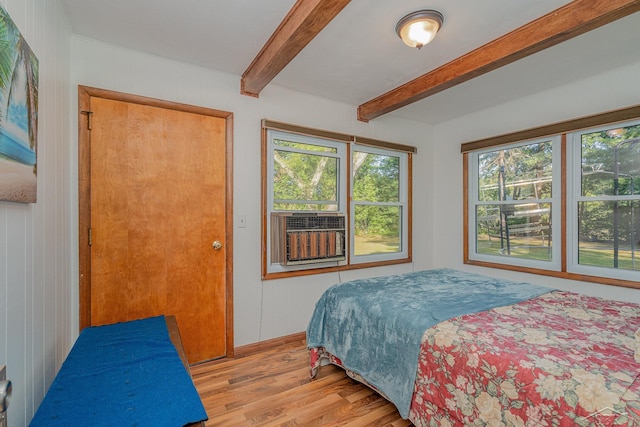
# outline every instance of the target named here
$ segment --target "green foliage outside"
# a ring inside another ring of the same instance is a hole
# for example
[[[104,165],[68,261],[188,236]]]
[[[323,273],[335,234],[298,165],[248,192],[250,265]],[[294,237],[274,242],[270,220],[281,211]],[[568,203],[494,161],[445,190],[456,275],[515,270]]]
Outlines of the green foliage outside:
[[[614,215],[618,215],[618,238],[620,242],[629,243],[636,236],[640,227],[638,201],[615,202],[596,200],[603,196],[625,195],[631,196],[640,194],[640,144],[627,141],[640,137],[640,125],[635,126],[586,134],[582,138],[582,168],[581,195],[596,199],[578,204],[580,223],[580,240],[589,241],[611,241],[614,237],[613,223]],[[615,160],[616,150],[619,154],[617,167]]]
[[[549,141],[502,150],[497,150],[479,155],[479,201],[497,201],[551,198],[552,194],[551,182],[552,172],[552,145]]]
[[[276,145],[283,148],[274,150],[274,209],[288,211],[338,211],[339,158],[327,154],[335,154],[335,149],[323,146],[284,141],[276,141]],[[285,148],[293,149],[297,151],[289,151]]]
[[[400,194],[399,169],[399,158],[360,152],[354,152],[353,172],[354,180],[352,194],[357,205],[355,214],[355,222],[356,234],[389,236],[398,235],[400,229],[399,216],[399,208],[395,206],[365,205],[358,205],[358,202],[393,203],[399,201]]]
[[[483,153],[478,156],[479,185],[478,192],[480,202],[486,202],[477,206],[477,225],[478,253],[510,256],[529,259],[551,260],[551,247],[550,224],[552,207],[551,203],[541,201],[552,197],[552,141],[547,141],[522,146]]]
[[[582,196],[591,199],[578,203],[579,235],[580,244],[579,253],[579,264],[636,270],[640,270],[640,264],[635,261],[640,243],[640,190],[640,125],[605,130],[582,135],[581,147],[582,176],[580,191]],[[612,197],[616,200],[606,199]]]
[[[399,251],[402,211],[398,204],[400,199],[400,161],[398,157],[359,152],[355,152],[352,164],[353,182],[352,195],[356,205],[353,213],[355,221],[355,249],[356,255]],[[274,210],[295,211],[338,211],[339,171],[339,159],[335,155],[335,149],[317,145],[280,140],[275,142],[274,159]]]
[[[578,201],[579,247],[579,264],[588,265],[626,269],[640,269],[634,259],[640,245],[640,145],[640,124],[623,128],[605,130],[582,135],[580,194],[588,200]],[[545,245],[545,232],[550,226],[552,206],[535,201],[551,197],[551,143],[541,143],[494,151],[479,155],[479,203],[477,209],[477,253],[505,255],[530,259],[549,260],[551,243],[548,231]],[[610,200],[618,196],[626,196],[625,200]],[[507,244],[511,250],[510,255],[506,248]]]

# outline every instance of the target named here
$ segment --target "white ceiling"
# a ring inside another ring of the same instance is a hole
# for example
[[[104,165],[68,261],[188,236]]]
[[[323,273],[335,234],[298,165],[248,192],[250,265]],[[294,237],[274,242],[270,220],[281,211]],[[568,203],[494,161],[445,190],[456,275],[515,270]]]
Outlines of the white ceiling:
[[[427,2],[416,0],[352,0],[334,20],[270,83],[357,106],[440,66],[569,2],[565,0],[431,0]],[[74,32],[79,35],[135,50],[223,71],[241,76],[292,6],[294,0],[60,0]],[[472,80],[390,113],[396,116],[432,123],[437,123],[596,74],[640,60],[640,12]],[[439,10],[445,17],[443,28],[432,43],[419,50],[405,47],[395,33],[396,22],[407,13],[426,8]]]

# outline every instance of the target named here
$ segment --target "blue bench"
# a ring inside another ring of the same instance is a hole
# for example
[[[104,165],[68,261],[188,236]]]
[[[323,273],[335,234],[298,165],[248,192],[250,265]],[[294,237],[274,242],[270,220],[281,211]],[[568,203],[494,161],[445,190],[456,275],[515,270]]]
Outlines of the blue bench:
[[[31,423],[31,427],[50,426],[181,426],[206,421],[207,415],[188,370],[175,318],[161,316],[139,320],[89,328],[82,331],[53,382]]]

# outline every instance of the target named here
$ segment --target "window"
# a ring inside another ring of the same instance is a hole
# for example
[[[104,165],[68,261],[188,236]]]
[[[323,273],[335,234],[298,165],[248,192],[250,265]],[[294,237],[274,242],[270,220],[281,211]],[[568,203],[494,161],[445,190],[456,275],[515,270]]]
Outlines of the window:
[[[360,146],[354,146],[352,152],[352,203],[351,207],[352,217],[352,259],[354,263],[368,262],[407,257],[407,227],[402,226],[407,223],[407,154]]]
[[[559,268],[559,259],[558,245],[554,244],[554,236],[558,234],[559,213],[558,190],[559,179],[554,179],[553,169],[558,169],[559,138],[546,139],[475,152],[471,154],[474,182],[470,206],[474,239],[472,243],[474,248],[472,259],[509,263],[515,265],[542,268]]]
[[[339,195],[345,193],[345,189],[340,178],[345,175],[345,171],[340,169],[345,167],[346,159],[344,144],[333,143],[308,137],[289,135],[281,132],[273,131],[270,136],[272,143],[272,154],[269,158],[273,160],[272,169],[273,173],[272,186],[272,207],[274,211],[331,211],[336,212],[344,209],[344,201],[339,201]]]
[[[338,268],[344,269],[410,261],[410,201],[409,197],[410,179],[409,166],[412,147],[358,138],[368,144],[355,143],[355,137],[263,121],[263,278],[273,278],[322,272]]]
[[[624,121],[615,119],[640,116],[640,107],[585,118],[462,145],[468,177],[465,193],[466,206],[465,259],[467,263],[639,288],[640,271],[640,120]],[[551,128],[557,135],[535,139],[536,135],[548,135]],[[530,139],[517,142],[524,135]]]
[[[607,275],[612,269],[617,277],[633,280],[639,280],[640,255],[640,123],[634,122],[573,133],[573,163],[576,167],[574,175],[574,190],[571,195],[570,217],[576,219],[572,232],[573,242],[572,246],[571,268],[584,274]]]

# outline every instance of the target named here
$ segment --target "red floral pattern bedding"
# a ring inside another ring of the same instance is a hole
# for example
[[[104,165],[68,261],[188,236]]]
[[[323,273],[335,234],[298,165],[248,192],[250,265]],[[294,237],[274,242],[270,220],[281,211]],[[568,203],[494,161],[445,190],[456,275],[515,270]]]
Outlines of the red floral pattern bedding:
[[[514,305],[459,317],[443,322],[427,330],[423,336],[409,418],[417,426],[604,426],[640,426],[640,364],[633,359],[637,343],[634,335],[640,328],[640,305],[613,301],[560,291],[555,291]],[[310,352],[311,374],[313,378],[323,359],[342,367],[342,361],[322,348],[311,348]],[[368,385],[366,381],[355,373],[346,371],[351,377]]]
[[[636,342],[634,335],[640,326],[640,305],[612,301],[561,291],[553,292],[512,305],[448,320],[428,329],[423,336],[414,393],[409,418],[416,425],[564,426],[619,425],[640,426],[640,364],[633,359]]]

